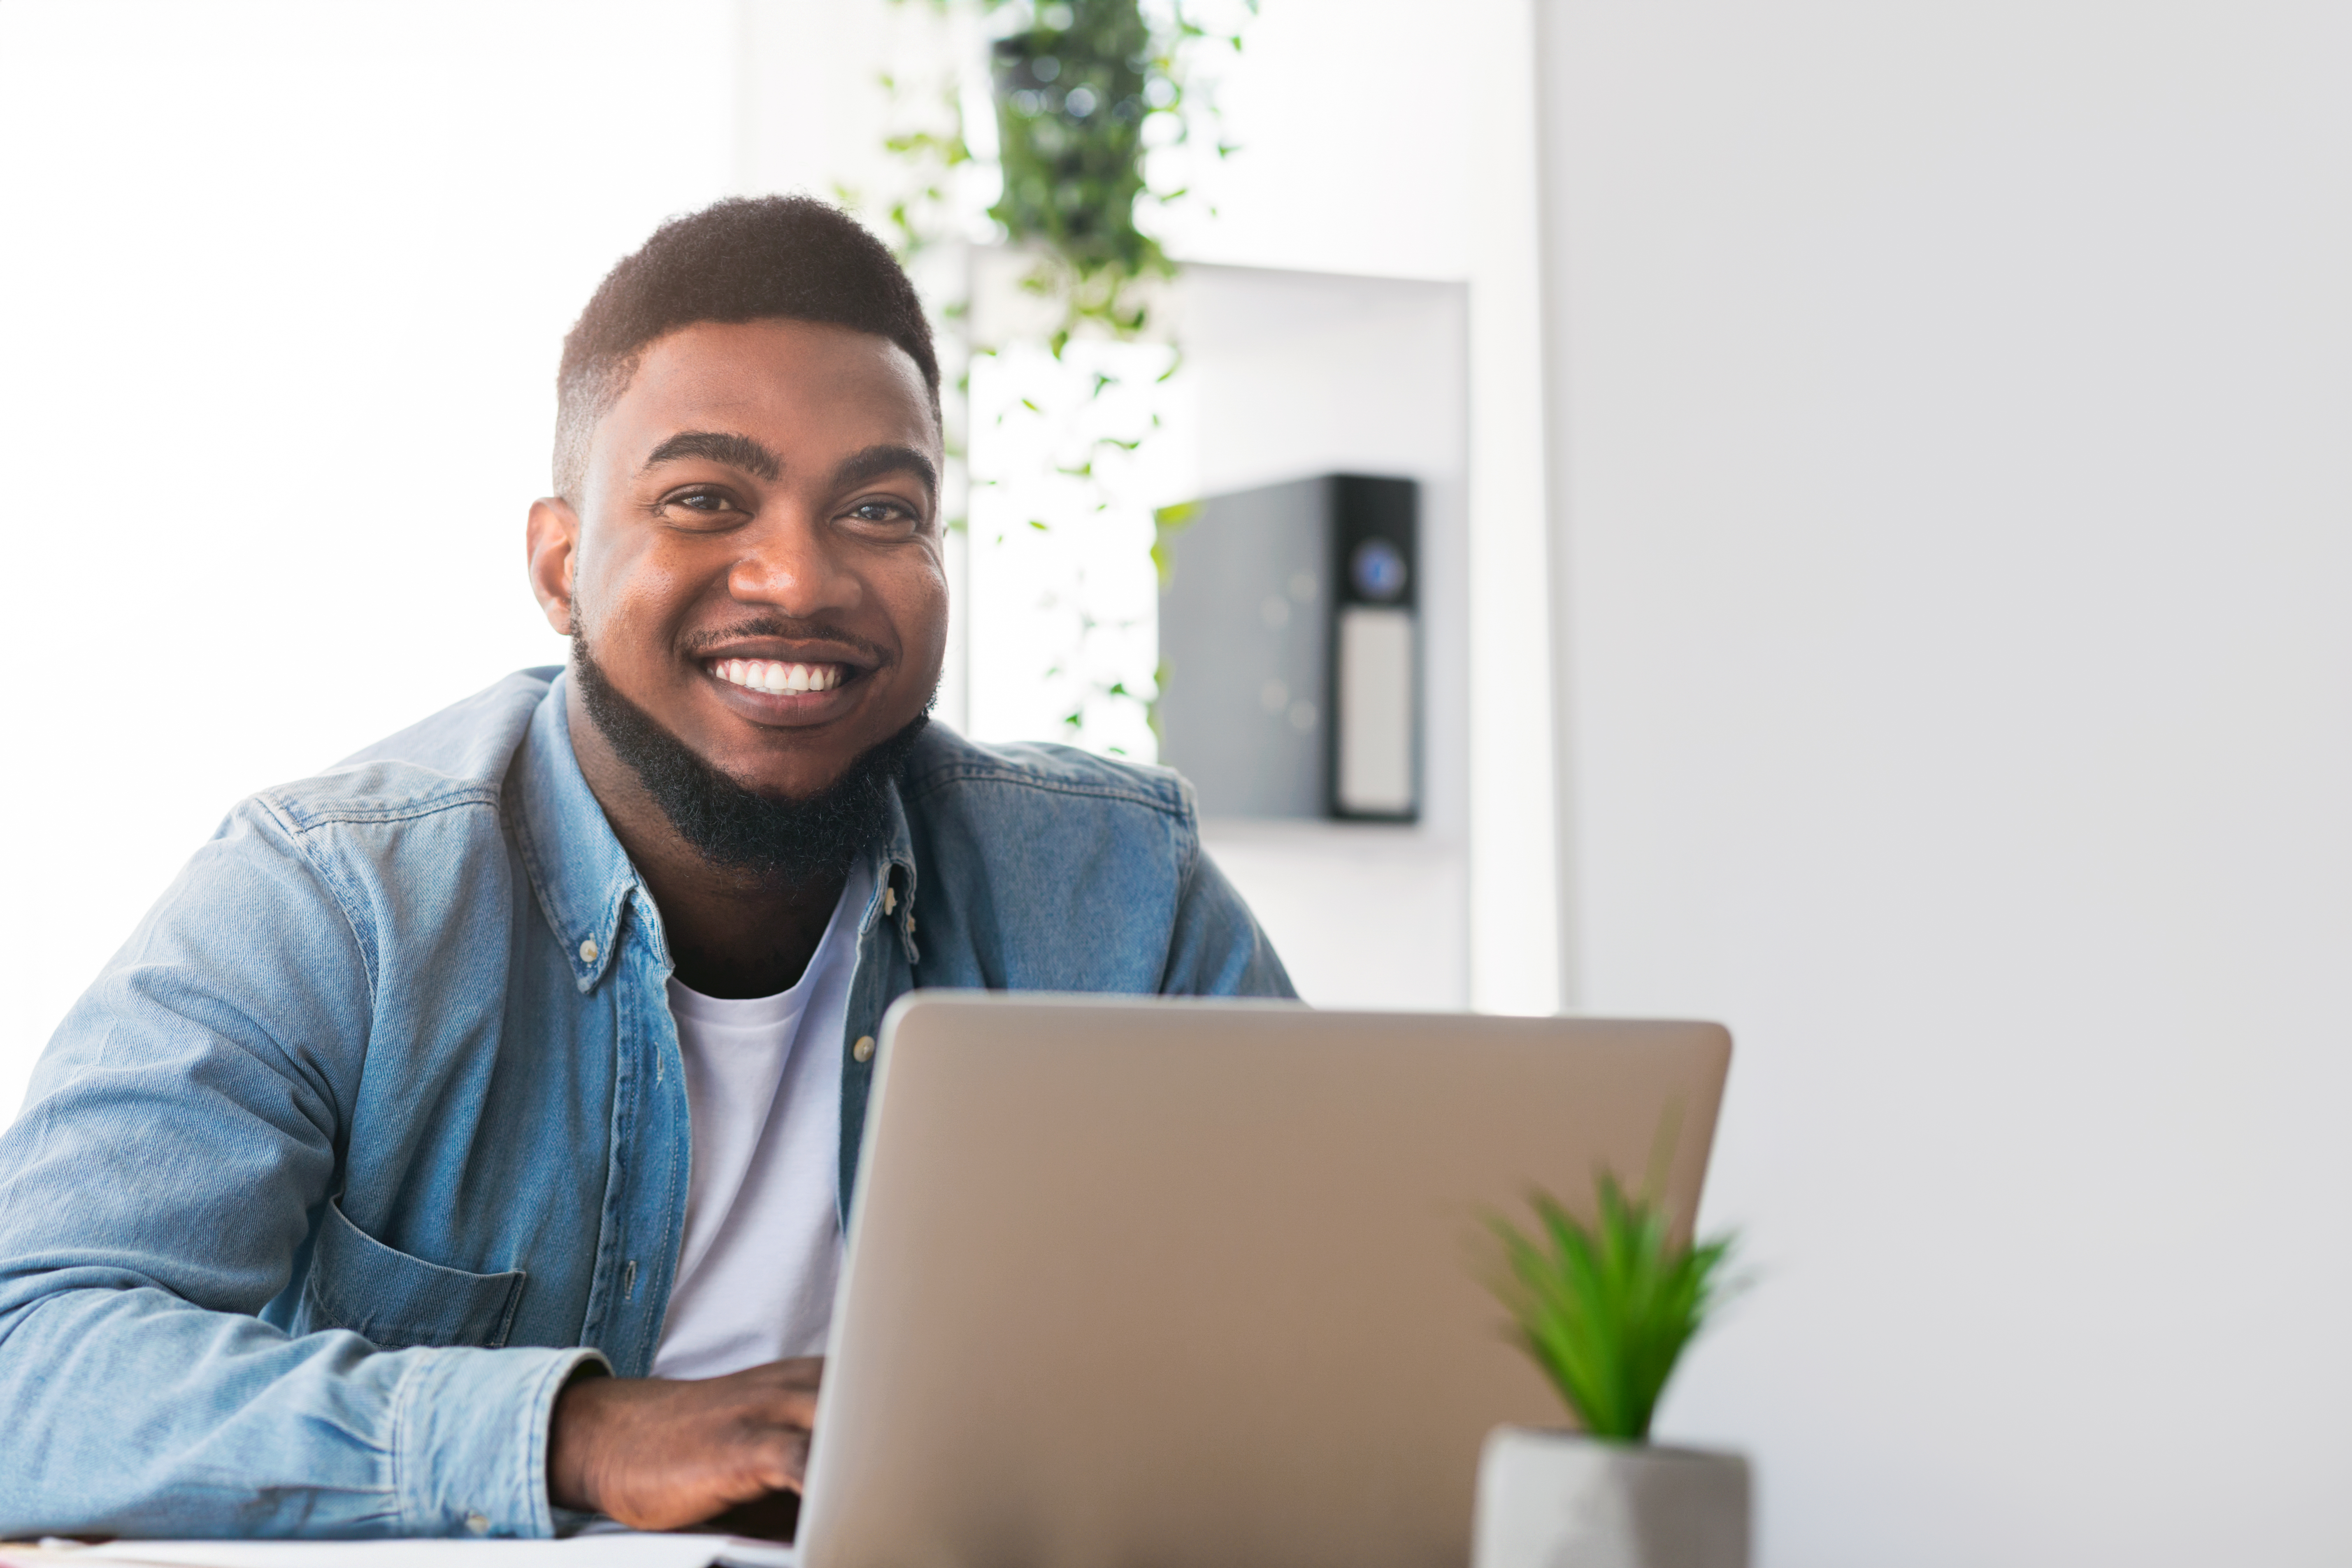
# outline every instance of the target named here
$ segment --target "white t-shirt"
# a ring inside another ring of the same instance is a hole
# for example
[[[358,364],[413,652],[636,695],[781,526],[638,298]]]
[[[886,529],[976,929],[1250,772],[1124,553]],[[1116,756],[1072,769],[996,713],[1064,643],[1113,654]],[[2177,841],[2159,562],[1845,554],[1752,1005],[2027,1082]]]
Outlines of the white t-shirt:
[[[670,979],[667,994],[682,1055],[690,1116],[691,1162],[685,1235],[676,1279],[651,1370],[656,1377],[708,1378],[789,1356],[824,1352],[840,1257],[837,1194],[843,1035],[856,952],[856,924],[869,895],[870,872],[854,868],[820,943],[798,984],[779,994],[751,999],[713,999]]]

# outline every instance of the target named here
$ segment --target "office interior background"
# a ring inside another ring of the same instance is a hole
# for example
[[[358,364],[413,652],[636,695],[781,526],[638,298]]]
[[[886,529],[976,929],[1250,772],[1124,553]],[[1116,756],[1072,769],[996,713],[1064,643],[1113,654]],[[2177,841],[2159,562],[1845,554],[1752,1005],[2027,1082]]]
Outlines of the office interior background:
[[[1202,63],[1233,144],[1161,218],[1190,336],[1138,506],[1323,471],[1410,472],[1427,497],[1424,810],[1418,825],[1211,823],[1208,833],[1318,1004],[1712,1016],[1738,1040],[1703,1225],[1740,1226],[1757,1283],[1677,1374],[1659,1436],[1746,1449],[1759,1465],[1764,1565],[2346,1561],[2352,1169],[2352,11],[2289,0],[1853,5],[1842,0],[1265,0],[1239,52]],[[943,46],[920,0],[535,0],[395,5],[12,3],[0,6],[0,475],[5,475],[8,895],[0,901],[0,1114],[14,1109],[49,1029],[224,810],[561,649],[524,589],[520,527],[544,481],[557,345],[596,279],[663,217],[733,192],[875,187],[896,107],[878,77]],[[996,542],[977,525],[959,547],[961,653],[940,710],[985,739],[1061,738],[1017,580],[1101,541]]]

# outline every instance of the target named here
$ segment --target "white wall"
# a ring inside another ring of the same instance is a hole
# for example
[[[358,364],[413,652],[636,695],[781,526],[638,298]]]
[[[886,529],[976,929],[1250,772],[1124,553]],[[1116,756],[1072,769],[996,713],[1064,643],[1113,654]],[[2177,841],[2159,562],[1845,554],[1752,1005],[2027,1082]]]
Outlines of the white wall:
[[[80,4],[14,0],[0,6],[0,472],[7,475],[0,725],[9,738],[0,786],[12,889],[0,909],[0,1112],[12,1115],[34,1058],[61,1015],[228,805],[255,788],[312,771],[520,666],[562,657],[526,589],[520,544],[526,507],[545,487],[559,341],[601,275],[663,217],[725,194],[735,152],[729,5],[715,0],[644,5],[579,0],[375,4]]]
[[[1746,1226],[1761,1282],[1669,1396],[1663,1432],[1746,1446],[1761,1462],[1765,1564],[2315,1563],[2351,1560],[2349,1295],[2352,904],[2352,11],[2261,0],[2162,5],[1544,0],[1543,110],[1570,812],[1571,967],[1586,1008],[1721,1016],[1739,1039],[1708,1217]]]

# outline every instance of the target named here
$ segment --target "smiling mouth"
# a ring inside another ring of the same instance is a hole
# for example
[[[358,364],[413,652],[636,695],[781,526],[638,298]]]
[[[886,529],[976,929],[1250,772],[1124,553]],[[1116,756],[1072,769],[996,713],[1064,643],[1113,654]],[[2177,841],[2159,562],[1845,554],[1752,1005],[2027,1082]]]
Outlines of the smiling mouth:
[[[797,663],[762,659],[729,658],[706,661],[705,668],[716,678],[751,691],[764,694],[822,692],[838,688],[855,673],[851,667],[839,663]]]

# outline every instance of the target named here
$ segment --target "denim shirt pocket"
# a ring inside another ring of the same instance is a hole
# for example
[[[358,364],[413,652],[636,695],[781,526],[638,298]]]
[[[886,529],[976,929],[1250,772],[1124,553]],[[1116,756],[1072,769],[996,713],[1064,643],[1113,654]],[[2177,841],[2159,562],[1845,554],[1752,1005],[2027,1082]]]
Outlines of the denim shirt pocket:
[[[482,1275],[435,1264],[389,1247],[367,1235],[341,1213],[339,1200],[331,1198],[324,1210],[303,1295],[307,1331],[338,1327],[354,1331],[378,1347],[452,1346],[503,1347],[527,1277],[522,1269]]]

